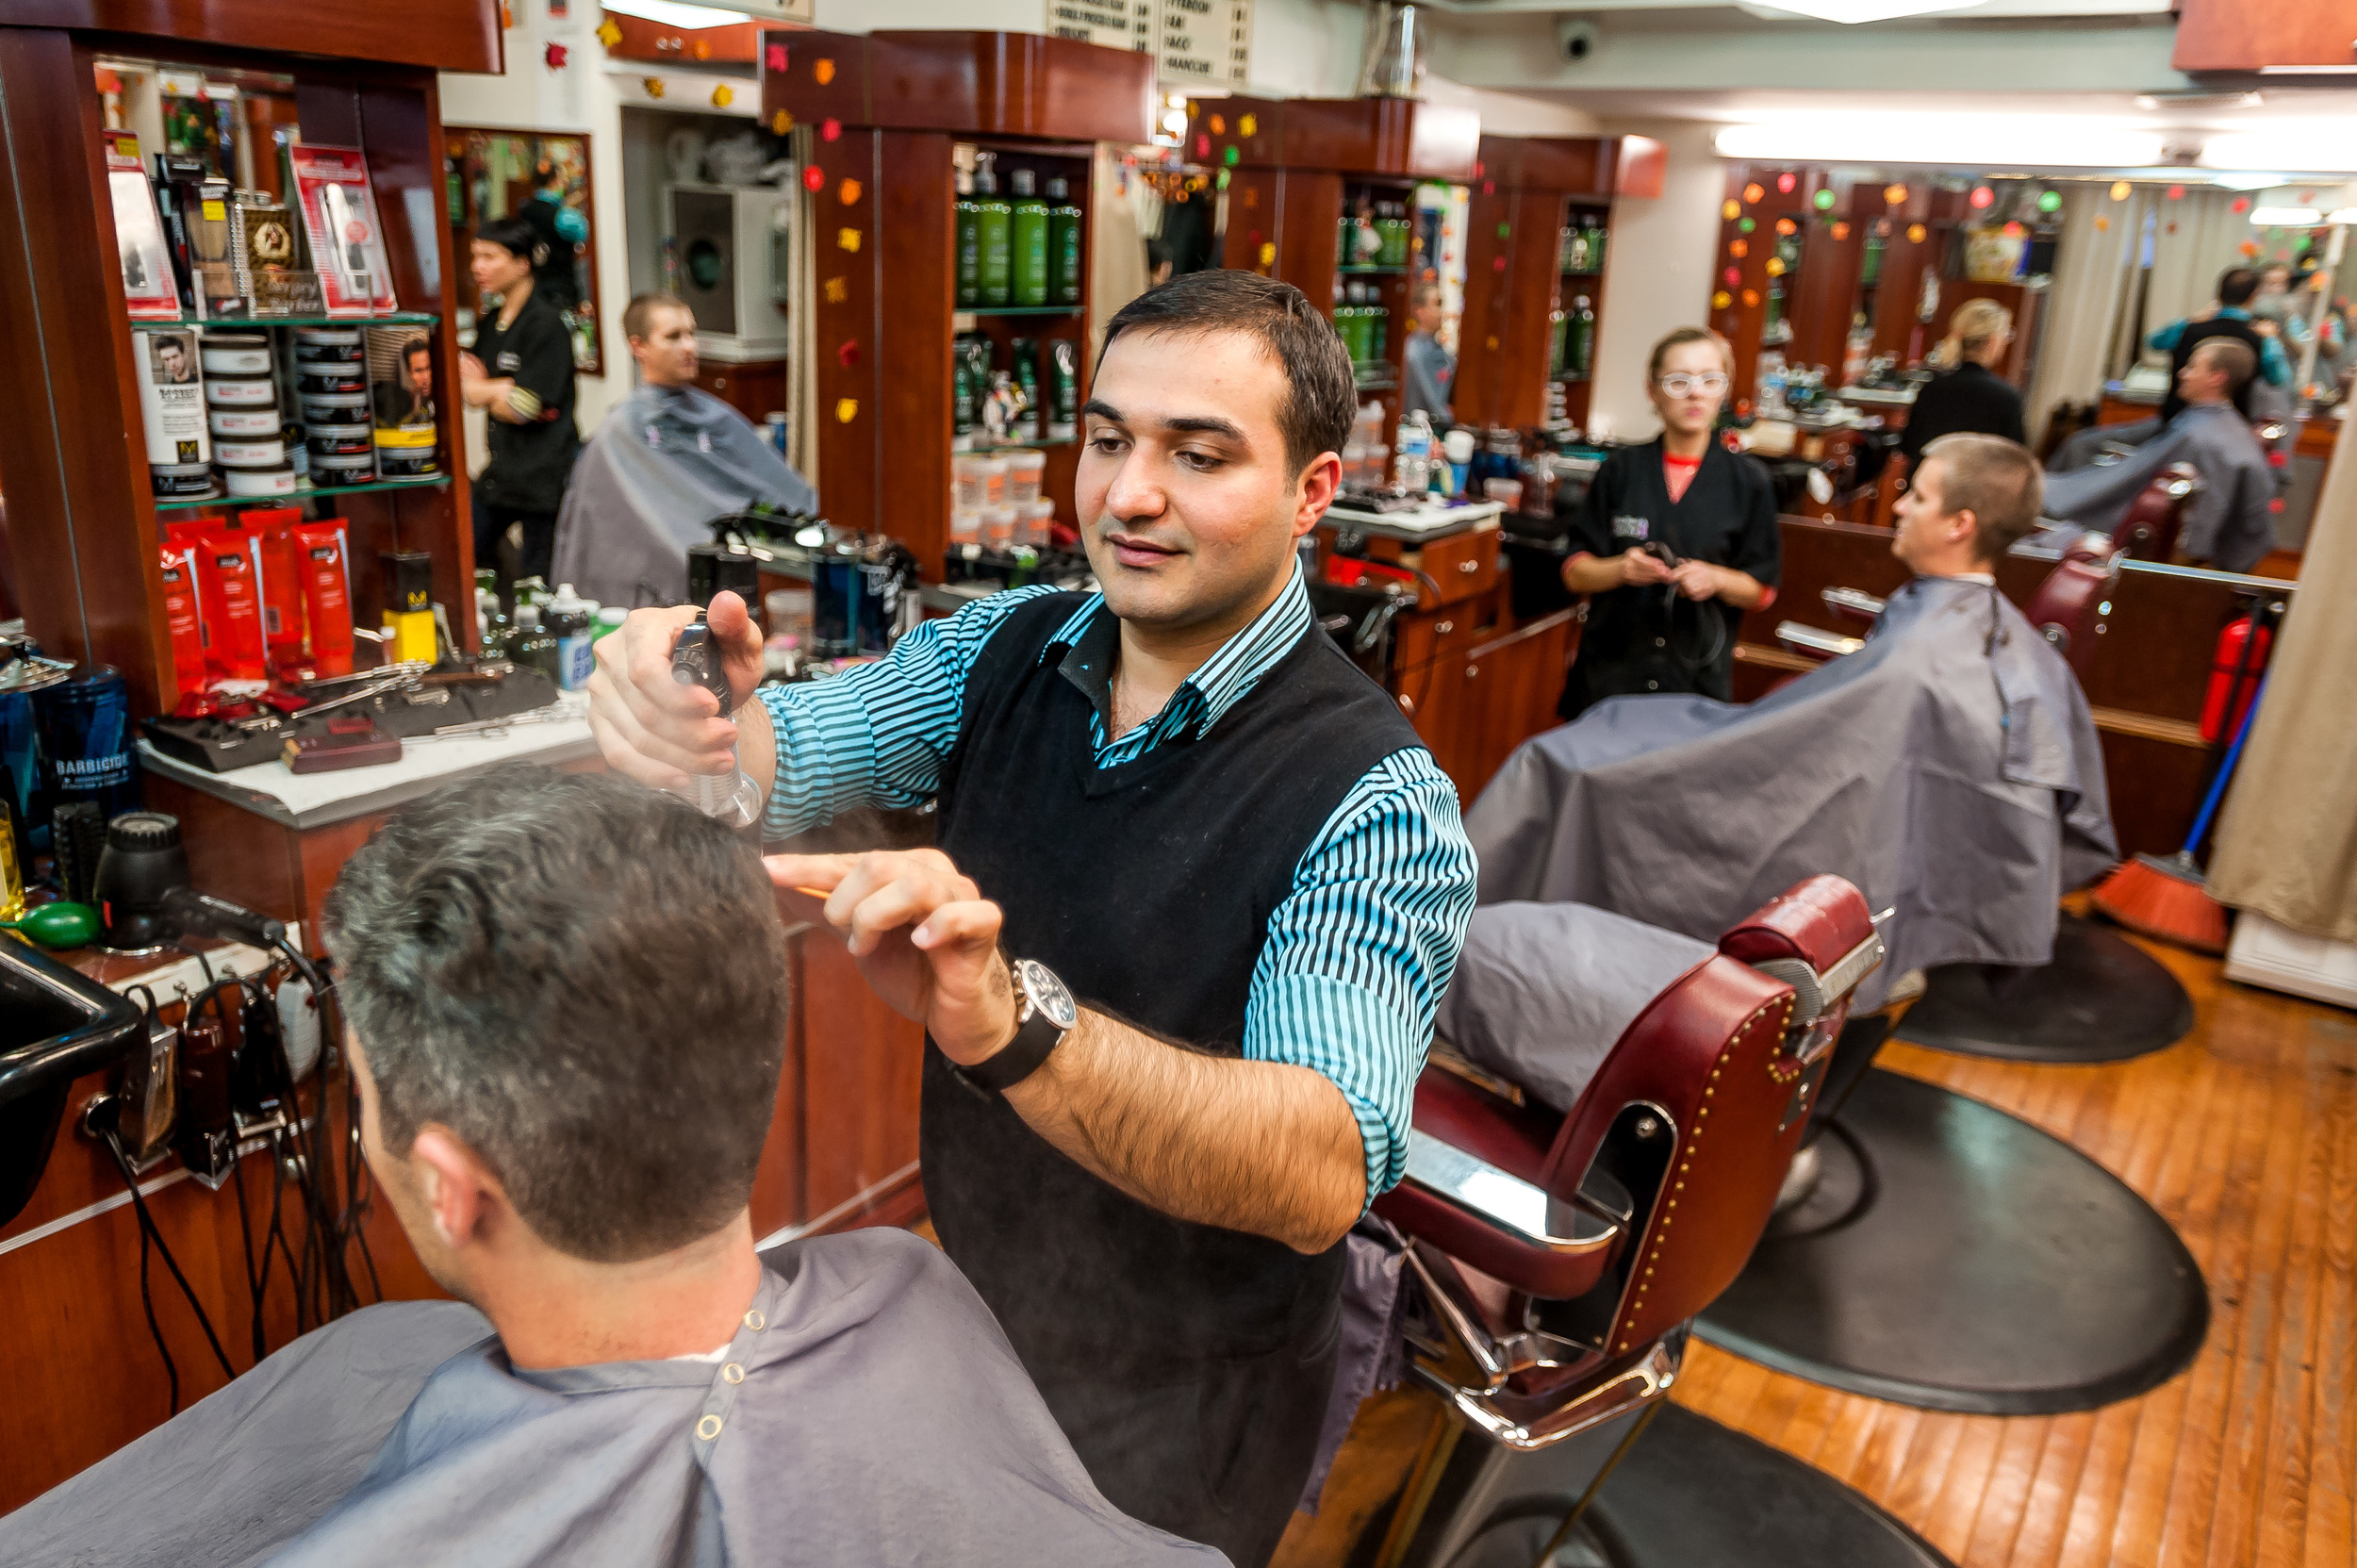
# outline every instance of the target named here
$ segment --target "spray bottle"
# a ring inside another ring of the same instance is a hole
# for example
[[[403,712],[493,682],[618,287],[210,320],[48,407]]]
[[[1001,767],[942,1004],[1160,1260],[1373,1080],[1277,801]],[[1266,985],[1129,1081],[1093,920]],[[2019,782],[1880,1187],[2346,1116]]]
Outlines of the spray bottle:
[[[731,693],[720,649],[711,634],[704,611],[699,611],[693,623],[683,629],[675,645],[671,668],[673,681],[683,685],[700,685],[715,694],[722,716],[732,711]],[[737,764],[728,775],[693,775],[684,794],[697,808],[734,831],[741,831],[758,818],[761,803],[760,788]],[[732,764],[737,761],[732,749]]]

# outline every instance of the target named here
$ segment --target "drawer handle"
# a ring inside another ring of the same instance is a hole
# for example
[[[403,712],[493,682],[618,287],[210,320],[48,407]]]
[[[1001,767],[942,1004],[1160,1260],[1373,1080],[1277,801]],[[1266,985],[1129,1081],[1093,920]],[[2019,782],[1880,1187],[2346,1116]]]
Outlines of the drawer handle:
[[[1466,668],[1464,672],[1465,678],[1469,680],[1476,677],[1478,673],[1478,666],[1469,664]]]
[[[1463,574],[1474,574],[1480,569],[1480,562],[1469,559],[1459,563],[1458,569]]]
[[[1446,635],[1452,633],[1454,629],[1453,620],[1441,620],[1435,626],[1436,635]]]
[[[728,380],[723,376],[716,377],[713,384],[716,390],[725,389]]]

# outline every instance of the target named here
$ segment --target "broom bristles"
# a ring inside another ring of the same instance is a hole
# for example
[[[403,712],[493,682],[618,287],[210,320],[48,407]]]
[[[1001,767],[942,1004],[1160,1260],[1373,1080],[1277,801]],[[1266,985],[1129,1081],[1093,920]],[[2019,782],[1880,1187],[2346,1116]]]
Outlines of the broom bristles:
[[[2228,933],[2225,908],[2207,893],[2205,884],[2185,856],[2164,860],[2142,854],[2118,867],[2091,895],[2094,907],[2116,923],[2141,934],[2214,955],[2224,953]]]

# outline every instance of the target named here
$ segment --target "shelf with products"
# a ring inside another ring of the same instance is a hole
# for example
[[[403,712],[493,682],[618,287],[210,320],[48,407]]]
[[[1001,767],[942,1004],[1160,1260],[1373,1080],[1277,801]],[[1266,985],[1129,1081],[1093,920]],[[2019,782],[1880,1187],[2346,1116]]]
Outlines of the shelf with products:
[[[1487,176],[1469,205],[1467,282],[1454,406],[1461,421],[1528,431],[1557,421],[1585,429],[1610,266],[1614,202],[1622,195],[1658,196],[1666,159],[1660,144],[1643,137],[1543,138],[1484,136],[1480,154]]]
[[[465,32],[457,4],[433,0],[414,37],[398,41],[342,0],[320,0],[340,21],[330,44],[296,56],[236,25],[209,23],[203,47],[202,79],[234,83],[237,113],[202,140],[167,140],[186,77],[161,37],[135,46],[118,35],[0,24],[17,53],[0,60],[0,91],[45,123],[105,127],[97,154],[76,136],[45,144],[7,176],[20,206],[48,215],[38,230],[0,243],[31,249],[33,260],[0,267],[0,318],[42,326],[0,343],[0,446],[28,628],[53,652],[121,670],[134,719],[171,708],[188,685],[229,677],[226,656],[175,654],[173,628],[184,588],[163,560],[168,520],[251,512],[338,494],[354,619],[372,625],[384,608],[379,553],[399,549],[431,557],[433,599],[454,609],[470,603],[472,530],[458,438],[459,359],[450,283],[457,267],[442,225],[434,76],[414,57]],[[267,463],[284,483],[289,426],[338,428],[309,444],[370,483],[270,495],[174,496],[192,486],[226,490],[223,471]],[[378,416],[414,434],[431,426],[436,477],[376,482]],[[112,324],[117,352],[81,353],[71,381],[41,373],[40,344],[91,340]],[[124,429],[134,439],[109,460],[83,437],[91,428]],[[360,51],[396,45],[409,64],[387,66]],[[233,382],[256,395],[214,397]]]
[[[817,425],[815,470],[823,511],[836,525],[898,536],[937,582],[949,537],[953,442],[981,423],[969,373],[977,347],[986,355],[982,393],[1001,375],[1055,402],[1059,375],[1068,376],[1072,421],[1086,391],[1092,305],[1088,264],[1095,170],[1102,146],[1131,147],[1151,140],[1151,57],[1044,35],[938,29],[849,34],[806,29],[770,33],[784,66],[763,72],[761,116],[839,129],[834,140],[809,134],[799,146],[813,244],[810,326],[822,350],[813,360]],[[1078,440],[1062,434],[1044,441],[1043,490],[1069,521]]]
[[[131,323],[135,330],[148,331],[182,329],[191,327],[203,329],[231,329],[263,327],[356,327],[396,325],[435,325],[442,320],[438,314],[420,312],[395,312],[370,316],[281,315],[263,315],[223,317],[197,317],[170,321],[136,321]]]
[[[228,510],[282,507],[306,501],[379,492],[447,488],[453,482],[448,474],[411,479],[377,481],[360,485],[331,487],[304,486],[282,495],[255,497],[227,497],[157,499],[153,503],[156,512],[210,509]]]
[[[1366,265],[1344,265],[1337,268],[1338,272],[1343,275],[1404,275],[1410,270],[1404,266]]]

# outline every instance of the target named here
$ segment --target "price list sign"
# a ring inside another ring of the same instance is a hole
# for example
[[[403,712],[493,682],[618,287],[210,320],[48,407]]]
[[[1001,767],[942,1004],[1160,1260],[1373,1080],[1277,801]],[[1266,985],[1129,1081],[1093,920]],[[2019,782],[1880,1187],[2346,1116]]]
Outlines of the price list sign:
[[[1158,77],[1167,83],[1192,83],[1227,91],[1249,87],[1252,0],[1046,0],[1046,30],[1051,35],[1107,46],[1151,51],[1156,58]]]

